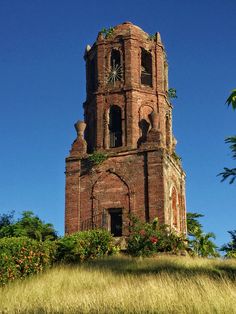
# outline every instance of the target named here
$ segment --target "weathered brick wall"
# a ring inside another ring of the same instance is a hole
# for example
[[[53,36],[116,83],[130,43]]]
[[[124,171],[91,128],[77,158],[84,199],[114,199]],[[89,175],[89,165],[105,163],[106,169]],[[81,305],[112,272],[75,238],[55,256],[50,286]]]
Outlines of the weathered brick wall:
[[[84,222],[96,217],[96,222],[100,227],[102,223],[102,215],[111,208],[123,208],[123,232],[127,234],[129,221],[129,214],[134,214],[144,221],[150,221],[157,217],[161,223],[167,223],[173,226],[173,214],[171,206],[171,193],[173,186],[178,192],[178,198],[177,205],[178,207],[177,230],[185,231],[182,226],[181,215],[183,215],[181,205],[183,193],[179,179],[178,169],[175,171],[171,162],[167,159],[165,150],[156,150],[148,151],[139,149],[138,151],[119,153],[110,157],[100,165],[88,169],[86,161],[82,162],[81,169],[81,174],[79,179],[79,191],[75,189],[78,185],[73,181],[78,179],[76,175],[73,180],[72,185],[67,187],[73,191],[68,191],[68,196],[69,202],[74,195],[72,192],[78,193],[77,198],[72,200],[71,205],[76,201],[76,206],[73,207],[77,214],[73,219],[68,219],[66,223],[71,226],[67,230],[80,229],[81,225],[73,220],[77,218],[77,222]],[[68,184],[70,184],[71,176],[68,176]],[[79,195],[79,204],[77,203]]]
[[[69,234],[75,232],[79,230],[79,222],[80,200],[80,183],[79,185],[80,179],[80,160],[71,158],[71,160],[67,159],[66,170],[66,185],[65,192],[66,196],[65,201],[65,233]]]

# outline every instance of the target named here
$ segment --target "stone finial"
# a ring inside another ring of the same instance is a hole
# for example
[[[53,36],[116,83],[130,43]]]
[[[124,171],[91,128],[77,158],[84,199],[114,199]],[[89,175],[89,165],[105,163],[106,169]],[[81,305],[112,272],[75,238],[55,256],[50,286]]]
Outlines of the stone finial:
[[[89,45],[87,45],[84,52],[84,59],[86,60],[87,55],[90,50],[91,50],[91,46]]]
[[[162,43],[161,38],[161,36],[159,32],[156,33],[156,38],[157,42],[161,44]]]
[[[86,52],[89,52],[91,50],[91,46],[89,45],[87,45],[86,48]]]
[[[81,121],[77,121],[74,125],[75,128],[77,133],[78,138],[83,138],[84,133],[86,126],[85,122]]]
[[[83,121],[79,121],[74,124],[77,133],[77,137],[75,141],[73,142],[71,151],[70,152],[70,156],[77,157],[83,157],[85,154],[86,156],[87,148],[87,144],[85,140],[84,139],[84,133],[86,126],[86,125]]]

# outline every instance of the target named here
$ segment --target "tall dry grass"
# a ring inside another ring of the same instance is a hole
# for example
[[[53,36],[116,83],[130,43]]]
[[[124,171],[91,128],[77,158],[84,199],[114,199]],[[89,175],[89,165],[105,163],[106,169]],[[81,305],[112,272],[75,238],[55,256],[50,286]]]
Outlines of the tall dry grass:
[[[0,305],[1,313],[123,313],[227,313],[236,313],[236,261],[228,261],[185,258],[187,257],[162,257],[146,259],[142,259],[123,257],[111,257],[76,266],[64,266],[56,267],[43,274],[22,281],[18,281],[0,289]]]

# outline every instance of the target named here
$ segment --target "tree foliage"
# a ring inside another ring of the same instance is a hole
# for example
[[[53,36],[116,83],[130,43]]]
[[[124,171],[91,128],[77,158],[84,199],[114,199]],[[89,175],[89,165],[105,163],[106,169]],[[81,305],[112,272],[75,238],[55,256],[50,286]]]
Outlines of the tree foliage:
[[[229,258],[232,257],[236,258],[236,230],[232,230],[234,231],[228,231],[228,232],[231,236],[232,239],[231,240],[229,243],[223,245],[220,250],[226,253],[225,256],[225,257]]]
[[[236,108],[236,89],[234,89],[232,90],[230,95],[226,101],[226,104],[228,104],[228,106],[232,106],[233,110],[235,110]]]
[[[0,238],[7,237],[28,237],[37,240],[42,241],[49,240],[53,240],[57,238],[57,234],[52,224],[48,223],[44,223],[38,216],[34,215],[32,211],[23,211],[21,218],[16,221],[14,219],[14,212],[10,212],[9,214],[4,214],[0,215]]]
[[[197,256],[206,257],[215,257],[219,256],[218,252],[217,251],[217,247],[211,239],[215,239],[215,234],[211,232],[207,233],[199,232],[199,233],[195,235],[193,240],[191,240],[191,246],[196,254]]]
[[[199,230],[202,230],[202,226],[200,222],[199,223],[198,218],[204,217],[204,215],[198,213],[194,213],[188,212],[187,215],[187,226],[188,234],[189,236],[193,236],[198,233]]]
[[[189,212],[188,214],[187,212],[187,227],[189,239],[189,245],[194,255],[196,255],[202,257],[215,257],[219,256],[218,252],[217,251],[217,247],[211,239],[215,239],[215,234],[211,232],[207,233],[204,233],[202,228],[202,224],[198,221],[199,218],[204,217],[204,215],[197,213],[193,213]]]
[[[223,177],[221,181],[226,181],[224,180],[229,179],[229,183],[231,184],[235,181],[236,177],[236,168],[231,168],[224,167],[224,171],[218,174]],[[230,147],[232,154],[233,159],[236,159],[236,136],[226,137],[225,142],[228,144],[230,144]],[[232,106],[232,109],[235,110],[236,108],[236,89],[233,89],[231,93],[226,102],[229,105],[227,106]]]

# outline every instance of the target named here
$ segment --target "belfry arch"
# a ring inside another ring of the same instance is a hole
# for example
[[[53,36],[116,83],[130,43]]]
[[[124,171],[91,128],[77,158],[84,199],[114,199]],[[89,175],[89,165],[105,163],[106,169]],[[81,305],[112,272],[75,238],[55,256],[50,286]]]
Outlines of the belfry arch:
[[[109,128],[110,146],[111,148],[118,147],[122,146],[122,111],[120,107],[116,105],[112,105],[110,108],[109,113]]]

